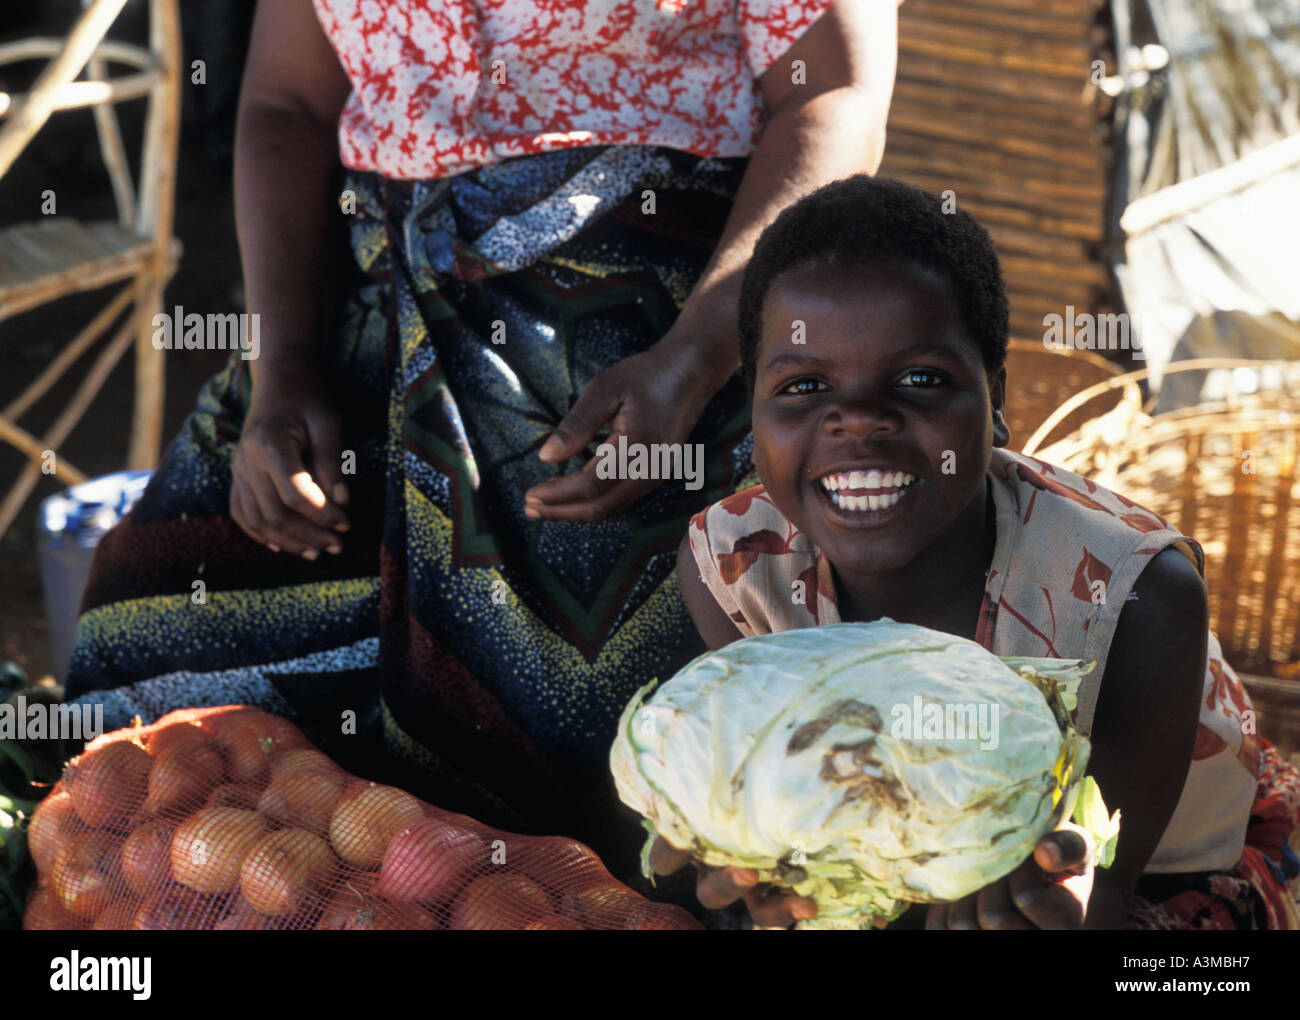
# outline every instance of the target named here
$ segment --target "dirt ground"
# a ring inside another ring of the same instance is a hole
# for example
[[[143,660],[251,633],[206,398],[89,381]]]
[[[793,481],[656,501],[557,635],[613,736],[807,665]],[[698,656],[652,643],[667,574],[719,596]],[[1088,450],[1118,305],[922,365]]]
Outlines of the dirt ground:
[[[217,87],[200,100],[187,95],[178,177],[175,233],[185,248],[178,271],[168,287],[165,303],[204,313],[242,311],[229,160],[231,104],[228,79],[239,68],[214,66],[208,82]],[[41,193],[48,188],[56,193],[57,214],[87,220],[117,217],[89,111],[57,113],[0,182],[0,226],[40,219]],[[49,674],[50,658],[37,556],[37,514],[40,501],[65,487],[58,480],[43,476],[15,523],[0,540],[0,663],[11,660],[36,681]],[[43,306],[0,324],[0,407],[12,400],[116,291],[116,286]],[[128,353],[61,450],[61,455],[92,478],[124,468],[134,396],[132,355]],[[178,431],[203,382],[223,365],[226,354],[219,351],[172,351],[167,353],[164,445]],[[93,360],[98,348],[85,356],[19,423],[38,437],[51,425]],[[119,107],[127,151],[138,158],[144,103],[139,100]],[[25,464],[23,454],[0,443],[0,488],[7,489]],[[203,106],[223,87],[216,114]],[[26,87],[26,80],[0,81],[7,91]],[[30,33],[6,27],[5,40]],[[57,2],[39,16],[59,15]],[[195,44],[187,40],[187,59]]]

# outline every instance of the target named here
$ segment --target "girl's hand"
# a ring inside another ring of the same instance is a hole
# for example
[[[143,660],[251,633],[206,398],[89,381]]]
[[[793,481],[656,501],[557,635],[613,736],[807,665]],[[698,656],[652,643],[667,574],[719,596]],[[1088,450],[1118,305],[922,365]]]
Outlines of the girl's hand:
[[[341,507],[349,497],[341,473],[340,416],[332,396],[315,367],[304,361],[288,371],[278,371],[270,388],[264,375],[254,385],[252,403],[233,459],[230,510],[232,518],[249,536],[276,552],[283,551],[313,560],[324,550],[336,554],[341,551],[341,535],[351,524]]]
[[[1094,850],[1092,840],[1086,831],[1070,822],[1063,822],[1060,828],[1042,837],[1030,857],[1009,875],[956,902],[931,904],[927,913],[926,930],[958,929],[991,930],[1059,929],[1078,929],[1084,926],[1093,892],[1095,874],[1090,862]]]
[[[605,441],[615,445],[622,434],[630,444],[684,443],[710,400],[730,377],[719,372],[720,361],[708,343],[687,338],[684,330],[670,334],[650,349],[621,361],[592,380],[537,453],[547,463],[560,462],[580,454],[607,423],[613,432]],[[619,513],[662,484],[663,479],[637,479],[599,478],[596,472],[602,458],[594,457],[579,471],[552,478],[525,492],[525,512],[528,517],[556,521],[585,522],[598,521]]]
[[[786,928],[801,920],[809,920],[816,916],[817,908],[813,901],[796,895],[791,890],[772,885],[759,885],[753,868],[707,868],[697,864],[699,875],[697,881],[697,895],[702,905],[710,909],[721,909],[743,897],[756,928]],[[691,860],[691,854],[676,849],[659,837],[652,846],[649,858],[652,870],[661,876],[674,873]]]

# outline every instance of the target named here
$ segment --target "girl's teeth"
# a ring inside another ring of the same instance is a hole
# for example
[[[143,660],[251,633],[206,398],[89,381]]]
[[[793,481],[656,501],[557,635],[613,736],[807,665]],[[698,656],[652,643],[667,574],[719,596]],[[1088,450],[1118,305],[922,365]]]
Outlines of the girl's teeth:
[[[857,512],[886,510],[893,507],[900,499],[906,490],[905,488],[887,495],[848,496],[835,491],[830,494],[830,498],[834,505],[840,509]]]
[[[887,488],[905,489],[915,480],[913,476],[901,471],[881,471],[874,469],[866,472],[856,470],[850,472],[824,476],[820,480],[824,489],[833,494],[841,490],[850,489],[860,491]],[[889,499],[890,495],[886,494],[877,498],[884,500]]]

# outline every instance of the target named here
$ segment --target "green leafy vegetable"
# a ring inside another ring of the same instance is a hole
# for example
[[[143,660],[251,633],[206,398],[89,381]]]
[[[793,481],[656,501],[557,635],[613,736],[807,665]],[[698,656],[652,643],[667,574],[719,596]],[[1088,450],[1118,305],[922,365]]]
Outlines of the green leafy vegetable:
[[[745,866],[818,902],[819,917],[801,927],[865,928],[900,915],[910,902],[954,901],[1008,874],[1029,855],[1038,839],[1070,816],[1094,834],[1097,864],[1112,859],[1119,818],[1108,816],[1095,783],[1084,777],[1090,745],[1069,723],[1080,681],[1094,663],[1018,657],[1002,661],[971,641],[916,626],[884,621],[803,629],[746,639],[696,659],[650,696],[652,685],[639,692],[623,712],[610,761],[621,800],[642,814],[652,831],[709,866]]]

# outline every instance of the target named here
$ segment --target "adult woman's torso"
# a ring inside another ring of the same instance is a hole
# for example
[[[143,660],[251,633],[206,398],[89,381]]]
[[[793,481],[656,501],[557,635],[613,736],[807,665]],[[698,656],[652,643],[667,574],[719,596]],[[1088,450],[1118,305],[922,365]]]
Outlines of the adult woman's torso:
[[[315,10],[353,85],[339,127],[341,159],[351,169],[377,171],[392,179],[423,180],[448,176],[508,158],[573,146],[658,145],[718,158],[751,154],[766,120],[757,79],[831,3],[825,0],[313,0]]]

